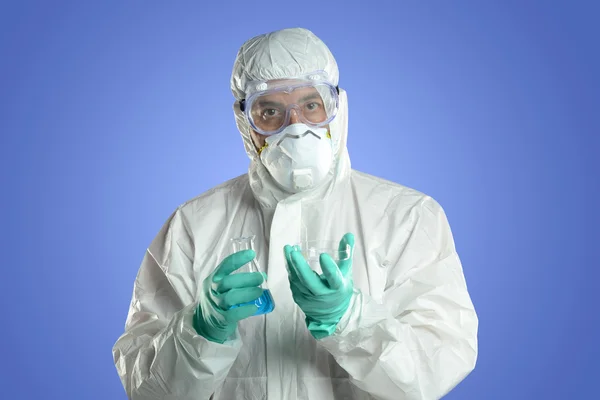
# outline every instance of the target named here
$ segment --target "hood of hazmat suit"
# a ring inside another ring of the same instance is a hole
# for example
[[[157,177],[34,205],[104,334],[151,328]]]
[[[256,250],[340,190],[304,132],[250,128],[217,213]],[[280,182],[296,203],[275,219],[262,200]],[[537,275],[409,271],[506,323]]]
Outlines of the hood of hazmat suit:
[[[348,134],[348,107],[346,91],[339,89],[339,110],[330,127],[334,158],[327,179],[312,189],[290,194],[281,189],[266,170],[251,139],[249,123],[239,105],[248,81],[292,78],[316,71],[326,71],[330,84],[338,86],[338,66],[327,46],[309,30],[294,28],[253,37],[238,52],[231,79],[231,89],[235,97],[234,116],[250,161],[248,173],[222,184],[177,207],[148,248],[136,278],[125,330],[112,349],[115,364],[129,399],[300,400],[359,399],[441,399],[472,371],[476,363],[478,319],[468,291],[447,218],[441,206],[432,198],[413,189],[351,169],[346,143]],[[284,246],[310,239],[340,240],[347,231],[355,235],[352,272],[355,290],[350,305],[333,334],[318,341],[309,334],[301,311],[292,298],[283,251]],[[212,342],[197,334],[191,324],[203,281],[230,252],[230,238],[256,235],[256,261],[267,270],[269,287],[276,306],[271,313],[241,320],[234,336],[223,344]]]

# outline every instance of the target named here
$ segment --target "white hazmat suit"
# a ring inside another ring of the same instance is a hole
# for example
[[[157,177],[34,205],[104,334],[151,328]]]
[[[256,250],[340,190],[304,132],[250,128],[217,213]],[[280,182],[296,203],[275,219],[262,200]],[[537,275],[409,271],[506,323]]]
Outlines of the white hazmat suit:
[[[279,189],[263,165],[252,142],[248,123],[236,100],[234,107],[236,122],[251,161],[248,173],[218,186],[176,208],[147,250],[137,276],[125,330],[112,349],[115,365],[130,399],[248,400],[411,399],[440,399],[472,371],[476,363],[478,320],[466,286],[461,265],[444,211],[433,198],[404,186],[352,170],[346,145],[348,113],[346,93],[340,88],[339,112],[330,125],[335,157],[327,182],[315,189],[290,195]],[[348,231],[356,236],[352,274],[357,293],[334,334],[318,341],[306,329],[303,314],[292,298],[283,251],[284,245],[298,243],[304,238],[339,240]],[[198,335],[191,324],[203,281],[230,251],[230,238],[256,234],[257,261],[267,269],[269,286],[276,305],[273,313],[242,319],[233,338],[220,345]],[[287,29],[255,37],[243,45],[237,56],[231,80],[232,92],[238,101],[244,97],[245,83],[252,80],[286,78],[324,69],[334,86],[338,84],[338,65],[324,43],[306,29]]]

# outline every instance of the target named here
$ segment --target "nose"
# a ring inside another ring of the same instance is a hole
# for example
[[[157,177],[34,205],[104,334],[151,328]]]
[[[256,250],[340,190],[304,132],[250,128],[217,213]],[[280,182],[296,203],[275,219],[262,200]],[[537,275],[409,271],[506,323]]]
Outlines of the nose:
[[[294,108],[290,110],[290,124],[295,124],[300,122],[297,110]]]

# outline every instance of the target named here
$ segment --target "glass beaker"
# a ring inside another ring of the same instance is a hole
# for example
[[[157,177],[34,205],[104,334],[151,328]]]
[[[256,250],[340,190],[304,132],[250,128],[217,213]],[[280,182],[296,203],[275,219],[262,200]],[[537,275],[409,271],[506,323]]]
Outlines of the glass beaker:
[[[258,309],[254,315],[258,315],[270,313],[275,307],[270,291],[268,287],[266,279],[260,286],[264,293],[257,299],[255,301],[232,306],[234,308],[245,305],[255,304],[258,308]],[[234,238],[231,239],[233,253],[245,250],[251,249],[255,251],[254,243],[255,235],[250,236]],[[241,272],[245,272],[244,269],[248,272],[263,272],[257,263],[256,256],[253,260],[241,268],[236,271]]]
[[[337,263],[341,261],[344,261],[349,259],[351,255],[351,247],[348,245],[341,247],[340,246],[339,242],[331,240],[306,240],[296,245],[312,270],[320,274],[323,274],[320,264],[320,255],[323,253],[330,255],[333,260]]]

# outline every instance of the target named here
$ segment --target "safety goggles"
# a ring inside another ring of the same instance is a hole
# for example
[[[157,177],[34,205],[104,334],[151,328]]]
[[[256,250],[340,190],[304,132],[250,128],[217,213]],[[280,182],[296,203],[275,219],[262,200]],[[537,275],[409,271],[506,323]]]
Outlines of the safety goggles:
[[[258,133],[268,136],[279,133],[290,124],[293,113],[298,121],[310,126],[321,127],[331,122],[337,113],[339,105],[339,88],[328,83],[326,72],[320,71],[296,78],[266,81],[255,81],[248,84],[246,91],[246,98],[240,101],[240,108],[245,114],[252,128]]]

